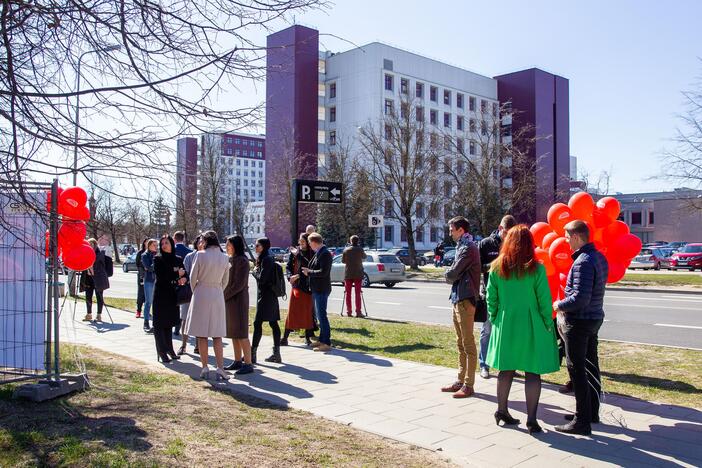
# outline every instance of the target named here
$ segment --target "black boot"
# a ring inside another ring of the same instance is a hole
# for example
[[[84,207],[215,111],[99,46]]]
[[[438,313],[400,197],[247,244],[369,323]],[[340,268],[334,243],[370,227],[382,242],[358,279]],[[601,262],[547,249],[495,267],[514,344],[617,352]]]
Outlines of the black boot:
[[[256,364],[257,362],[257,347],[252,347],[251,350],[251,360],[252,364]]]
[[[280,346],[288,346],[288,340],[289,336],[292,331],[293,330],[287,329],[285,329],[284,335],[280,342]]]
[[[311,338],[314,337],[314,331],[312,330],[306,330],[305,335],[305,342],[307,346],[309,346],[313,343],[312,342]]]
[[[274,346],[273,350],[273,354],[269,357],[264,360],[267,362],[278,363],[282,363],[282,358],[280,352],[280,347],[278,347]]]

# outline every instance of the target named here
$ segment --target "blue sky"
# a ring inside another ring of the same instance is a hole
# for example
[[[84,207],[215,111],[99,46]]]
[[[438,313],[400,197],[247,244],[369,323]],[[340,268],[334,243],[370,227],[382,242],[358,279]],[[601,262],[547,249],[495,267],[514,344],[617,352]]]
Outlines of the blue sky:
[[[571,154],[579,158],[579,168],[595,174],[605,169],[612,172],[611,191],[629,192],[672,189],[671,183],[663,180],[649,180],[660,172],[659,153],[668,146],[677,125],[676,114],[684,111],[682,90],[690,89],[696,80],[702,77],[702,34],[699,22],[702,17],[702,1],[564,1],[401,1],[339,0],[327,10],[297,15],[296,21],[360,45],[374,41],[388,43],[489,76],[535,67],[566,77],[570,82],[570,136]],[[335,51],[350,49],[352,45],[329,36],[321,36],[322,47]]]

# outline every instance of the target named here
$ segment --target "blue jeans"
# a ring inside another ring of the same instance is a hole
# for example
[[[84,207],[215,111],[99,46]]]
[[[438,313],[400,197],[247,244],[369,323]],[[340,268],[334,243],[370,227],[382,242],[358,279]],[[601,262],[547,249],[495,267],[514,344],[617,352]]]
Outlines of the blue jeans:
[[[329,293],[312,293],[315,307],[315,311],[319,328],[319,341],[324,344],[331,345],[331,337],[330,326],[327,314],[327,308]]]
[[[144,281],[144,299],[143,316],[145,321],[149,321],[151,318],[150,312],[153,301],[155,285],[155,282],[150,282]]]
[[[483,324],[480,331],[480,345],[479,360],[480,368],[489,369],[489,365],[486,363],[486,359],[492,326],[492,325],[488,318]]]

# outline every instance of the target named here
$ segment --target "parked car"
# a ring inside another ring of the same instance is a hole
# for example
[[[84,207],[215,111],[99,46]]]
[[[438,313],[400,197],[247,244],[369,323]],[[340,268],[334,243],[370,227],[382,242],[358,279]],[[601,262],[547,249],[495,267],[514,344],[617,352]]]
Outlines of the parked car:
[[[671,257],[673,253],[673,249],[660,247],[658,248],[643,248],[640,252],[632,261],[628,269],[637,269],[635,268],[660,270],[662,268],[670,269],[670,265]]]
[[[398,257],[402,263],[406,265],[410,265],[409,252],[409,248],[395,248],[387,250],[387,252]],[[419,266],[424,266],[427,262],[423,256],[416,252],[416,261]]]
[[[125,258],[122,264],[122,270],[126,273],[132,271],[138,271],[138,269],[136,263],[136,253],[134,253]]]
[[[688,242],[678,241],[674,242],[672,242],[668,243],[665,247],[673,249],[677,251],[678,251],[688,244]]]
[[[702,270],[702,243],[689,243],[676,253],[674,253],[670,261],[672,270],[683,269],[689,269],[693,272],[696,268]]]
[[[271,247],[269,251],[269,254],[273,256],[273,257],[276,262],[283,263],[287,262],[289,253],[287,249],[278,247]]]
[[[669,243],[665,241],[652,241],[654,242],[650,242],[643,245],[643,247],[650,247],[648,248],[654,247],[658,247],[665,246]]]
[[[362,281],[362,286],[367,287],[373,284],[381,283],[389,288],[393,287],[398,283],[406,280],[405,266],[397,256],[383,252],[366,252],[367,256],[363,263],[364,275]],[[331,275],[331,282],[344,284],[344,277],[345,265],[341,262],[342,256],[338,255],[333,260]]]
[[[452,248],[445,251],[443,261],[441,262],[441,266],[451,266],[455,260],[455,256],[456,252],[455,248]]]

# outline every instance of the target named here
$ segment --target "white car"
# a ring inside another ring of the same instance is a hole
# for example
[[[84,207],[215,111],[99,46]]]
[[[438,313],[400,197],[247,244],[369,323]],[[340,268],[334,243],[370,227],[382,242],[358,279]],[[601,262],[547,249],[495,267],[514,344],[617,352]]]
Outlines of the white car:
[[[375,283],[381,283],[389,288],[393,287],[399,282],[406,281],[405,266],[397,256],[384,252],[377,252],[366,252],[366,258],[363,263],[364,275],[362,281],[362,286],[367,287]],[[333,259],[331,274],[331,282],[344,284],[344,279],[345,266],[341,261],[343,256],[339,255]]]

